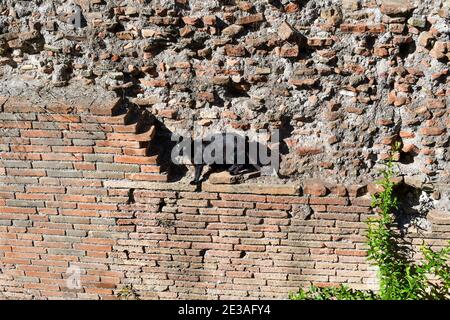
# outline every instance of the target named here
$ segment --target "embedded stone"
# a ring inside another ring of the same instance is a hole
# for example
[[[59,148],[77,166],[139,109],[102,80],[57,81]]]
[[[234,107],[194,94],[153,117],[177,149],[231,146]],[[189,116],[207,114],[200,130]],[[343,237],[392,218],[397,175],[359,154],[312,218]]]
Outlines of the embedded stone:
[[[315,86],[318,82],[319,81],[318,78],[307,78],[303,79],[291,79],[289,82],[295,86],[300,87],[310,87]]]
[[[234,57],[242,57],[246,55],[246,51],[244,46],[240,45],[226,45],[225,48],[226,55]]]
[[[221,86],[225,86],[229,84],[230,84],[230,80],[231,80],[229,76],[214,76],[212,80],[213,84]]]
[[[279,26],[278,31],[278,35],[281,39],[286,41],[287,40],[291,39],[294,36],[295,32],[294,28],[288,23],[285,21]]]
[[[244,178],[240,175],[231,175],[229,172],[225,171],[224,172],[214,173],[209,176],[208,181],[209,183],[214,184],[235,184],[241,182]]]
[[[445,129],[444,128],[434,127],[424,127],[420,129],[420,133],[427,136],[437,136],[442,135],[445,131]]]
[[[237,19],[236,24],[241,25],[245,25],[252,24],[264,21],[265,19],[263,14],[261,13],[257,14],[242,17]]]
[[[430,43],[433,38],[434,38],[432,34],[429,32],[424,31],[419,35],[418,40],[419,45],[424,46],[422,47],[427,47]]]
[[[210,15],[208,16],[204,16],[202,20],[205,25],[212,26],[216,25],[217,21],[217,17],[214,15]]]
[[[292,45],[286,44],[282,46],[279,51],[279,55],[280,57],[291,58],[297,57],[299,54],[299,49],[298,45]]]
[[[185,24],[193,26],[197,25],[199,23],[200,19],[199,17],[188,16],[184,16],[182,19]]]
[[[382,13],[390,16],[405,15],[406,15],[413,11],[415,8],[411,3],[409,0],[382,0],[381,3],[381,11]]]
[[[343,0],[342,3],[342,8],[347,11],[355,11],[359,9],[360,9],[360,5],[361,5],[359,0]]]
[[[133,40],[134,38],[134,34],[132,32],[124,31],[122,32],[120,32],[116,33],[117,38],[119,38],[121,40]]]
[[[292,213],[291,213],[294,218],[299,218],[303,220],[308,220],[313,213],[313,212],[310,206],[302,204],[293,204],[292,207]]]
[[[243,26],[235,24],[234,24],[227,27],[222,30],[222,34],[230,37],[234,37],[238,35],[244,28]]]
[[[446,57],[447,45],[444,41],[436,41],[434,45],[432,50],[430,50],[430,55],[433,57],[437,59],[442,59]]]
[[[419,28],[425,28],[426,24],[426,19],[422,17],[413,17],[409,18],[408,21],[407,21],[409,25]]]
[[[323,184],[320,182],[306,182],[303,187],[304,193],[308,195],[320,196],[324,196],[327,195],[328,191],[324,184]]]

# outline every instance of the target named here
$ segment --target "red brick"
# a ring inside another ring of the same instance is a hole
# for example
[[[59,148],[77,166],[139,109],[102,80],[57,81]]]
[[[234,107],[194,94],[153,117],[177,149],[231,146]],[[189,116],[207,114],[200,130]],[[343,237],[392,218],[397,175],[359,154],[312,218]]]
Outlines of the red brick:
[[[253,202],[265,202],[266,198],[266,196],[262,195],[258,195],[238,194],[231,194],[221,193],[220,196],[221,199],[225,200]]]
[[[326,195],[328,191],[326,187],[322,183],[316,182],[309,182],[311,183],[306,183],[303,188],[305,194],[317,196],[324,196]]]
[[[125,174],[125,178],[130,180],[141,181],[160,181],[164,182],[168,179],[167,175],[158,174],[148,173],[140,173],[142,174],[135,173],[131,173],[129,174]]]
[[[69,115],[49,114],[38,114],[38,121],[41,122],[56,122],[71,123],[80,122],[80,117],[75,115]]]
[[[35,214],[36,212],[36,208],[17,207],[9,207],[1,206],[0,208],[0,212],[5,214],[8,213],[29,214]]]
[[[334,212],[342,212],[361,213],[369,213],[371,212],[371,208],[367,207],[359,207],[354,205],[352,206],[338,206],[331,205],[327,206],[327,211]]]
[[[352,250],[336,249],[335,252],[337,255],[350,256],[366,256],[367,254],[367,252],[366,251],[358,250]]]
[[[288,213],[284,211],[278,210],[247,210],[247,215],[253,217],[259,217],[278,218],[283,218],[288,217]]]
[[[53,146],[52,149],[53,152],[62,153],[93,153],[93,148],[91,147],[71,146]]]
[[[291,209],[291,205],[290,204],[286,204],[276,203],[277,204],[271,203],[256,203],[256,209],[269,210],[271,209],[276,210],[289,210]]]
[[[150,157],[127,156],[126,156],[115,156],[114,161],[118,163],[122,163],[139,164],[156,164],[157,162],[157,157],[154,156]]]
[[[235,201],[231,201],[215,200],[211,200],[210,202],[212,206],[216,207],[235,208],[253,208],[254,206],[252,203]]]
[[[51,130],[23,130],[21,131],[21,135],[22,137],[35,138],[60,138],[62,137],[62,133],[59,131],[55,130],[49,131]]]
[[[309,199],[309,203],[313,205],[319,204],[330,205],[340,205],[344,206],[348,205],[349,202],[347,198],[343,198],[325,197],[317,198],[313,197]]]
[[[49,201],[53,200],[54,196],[53,194],[26,194],[16,193],[16,199],[21,200],[38,200]]]
[[[49,146],[27,146],[21,145],[23,146],[11,146],[12,153],[13,152],[50,152],[51,150]]]
[[[236,24],[243,25],[251,24],[261,22],[265,20],[263,14],[253,14],[255,15],[245,16],[238,19],[237,18]]]
[[[445,129],[444,128],[434,127],[422,127],[424,128],[420,128],[420,133],[427,136],[437,136],[442,135],[445,131]]]
[[[60,187],[38,186],[29,185],[31,186],[27,186],[26,189],[28,193],[45,193],[58,194],[65,193],[65,189],[64,187]]]
[[[211,199],[213,200],[218,199],[218,195],[215,193],[210,193],[186,192],[180,192],[180,197],[190,199]]]
[[[16,176],[22,176],[37,177],[41,177],[46,176],[46,174],[45,170],[35,169],[7,169],[7,175]]]
[[[332,186],[329,188],[331,193],[337,196],[346,197],[348,193],[346,188],[344,186],[338,185],[334,185],[336,186]]]
[[[99,245],[89,244],[75,243],[73,246],[73,248],[78,250],[93,251],[111,251],[112,247],[108,245]]]
[[[278,196],[267,196],[267,202],[274,203],[281,203],[300,204],[305,204],[309,203],[309,198],[303,197],[296,197]]]
[[[367,192],[367,185],[353,185],[348,188],[349,195],[352,197],[357,197],[364,196]]]
[[[226,55],[234,57],[242,57],[246,55],[246,51],[244,46],[240,45],[226,45],[225,48]]]
[[[47,161],[81,161],[83,160],[83,156],[81,154],[75,155],[74,155],[67,153],[55,153],[51,152],[53,153],[42,154],[42,160]]]
[[[97,197],[93,196],[73,195],[72,195],[56,195],[56,200],[58,201],[77,202],[95,202]]]

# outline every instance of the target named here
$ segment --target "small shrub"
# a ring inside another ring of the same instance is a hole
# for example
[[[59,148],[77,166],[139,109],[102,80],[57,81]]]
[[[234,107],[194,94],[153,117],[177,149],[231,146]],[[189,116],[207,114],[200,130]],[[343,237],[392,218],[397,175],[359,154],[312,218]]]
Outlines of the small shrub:
[[[335,288],[324,288],[313,286],[306,290],[300,289],[298,293],[290,294],[290,299],[295,300],[417,300],[437,300],[450,299],[450,246],[434,252],[430,247],[424,246],[420,248],[424,257],[423,262],[417,264],[410,260],[410,249],[401,241],[403,240],[395,230],[393,213],[398,207],[398,200],[394,193],[395,185],[393,181],[395,174],[393,156],[399,149],[400,145],[396,144],[386,164],[386,168],[382,172],[383,178],[379,183],[382,187],[383,191],[373,196],[372,206],[378,210],[378,217],[368,220],[368,260],[379,268],[378,275],[380,282],[380,290],[376,294],[372,291],[355,290],[342,285]]]
[[[343,285],[337,287],[327,287],[323,288],[314,286],[311,286],[308,290],[300,289],[298,293],[293,294],[289,295],[291,300],[377,300],[377,295],[372,291],[368,291],[356,290]]]

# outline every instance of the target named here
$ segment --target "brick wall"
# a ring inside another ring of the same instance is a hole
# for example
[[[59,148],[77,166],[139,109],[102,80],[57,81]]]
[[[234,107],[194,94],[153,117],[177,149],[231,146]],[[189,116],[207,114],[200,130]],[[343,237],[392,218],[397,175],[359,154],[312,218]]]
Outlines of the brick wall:
[[[51,99],[56,90],[61,98],[71,96],[75,99],[90,99],[94,105],[103,102],[90,90],[98,87],[154,114],[171,132],[182,135],[195,126],[206,134],[213,134],[228,128],[250,132],[279,129],[283,152],[279,173],[294,180],[327,178],[332,182],[357,184],[377,178],[382,161],[387,158],[395,141],[403,145],[396,155],[401,171],[416,181],[450,184],[450,152],[448,147],[450,134],[450,71],[450,0],[116,0],[30,1],[2,0],[0,6],[0,95],[40,95]],[[135,178],[149,179],[148,175],[133,171]],[[112,133],[116,140],[122,132]]]
[[[75,111],[63,105],[46,105],[32,104],[20,97],[1,97],[0,102],[0,274],[0,298],[68,298],[113,299],[125,285],[131,285],[141,298],[149,299],[188,298],[210,299],[245,298],[287,298],[288,293],[311,283],[326,285],[345,283],[357,288],[376,288],[375,271],[366,262],[365,222],[372,213],[366,186],[328,186],[312,182],[301,185],[260,185],[252,183],[237,185],[203,184],[201,192],[195,192],[193,186],[179,182],[166,182],[167,178],[150,147],[156,129],[144,115],[121,110],[119,101],[105,101],[104,106],[78,105]],[[429,217],[433,228],[426,234],[410,233],[413,243],[420,244],[423,239],[437,246],[445,245],[450,236],[450,220],[444,215],[434,214]],[[80,271],[81,288],[68,287],[67,281]]]

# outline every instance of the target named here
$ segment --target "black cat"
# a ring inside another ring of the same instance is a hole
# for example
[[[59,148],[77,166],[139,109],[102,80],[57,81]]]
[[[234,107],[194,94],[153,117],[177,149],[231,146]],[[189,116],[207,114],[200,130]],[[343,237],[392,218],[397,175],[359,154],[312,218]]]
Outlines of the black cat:
[[[201,176],[204,166],[209,165],[211,171],[220,171],[227,170],[232,175],[237,175],[242,173],[258,171],[261,168],[257,154],[258,148],[258,142],[250,142],[247,136],[244,137],[235,133],[219,133],[211,136],[204,140],[191,140],[191,151],[190,158],[195,167],[195,176],[191,184],[199,185],[202,181]],[[209,158],[209,152],[205,155],[207,148],[212,151]],[[222,154],[215,154],[218,150],[222,150]],[[256,150],[256,157],[254,154],[255,152],[250,152],[250,150]],[[250,144],[254,144],[251,149]]]

